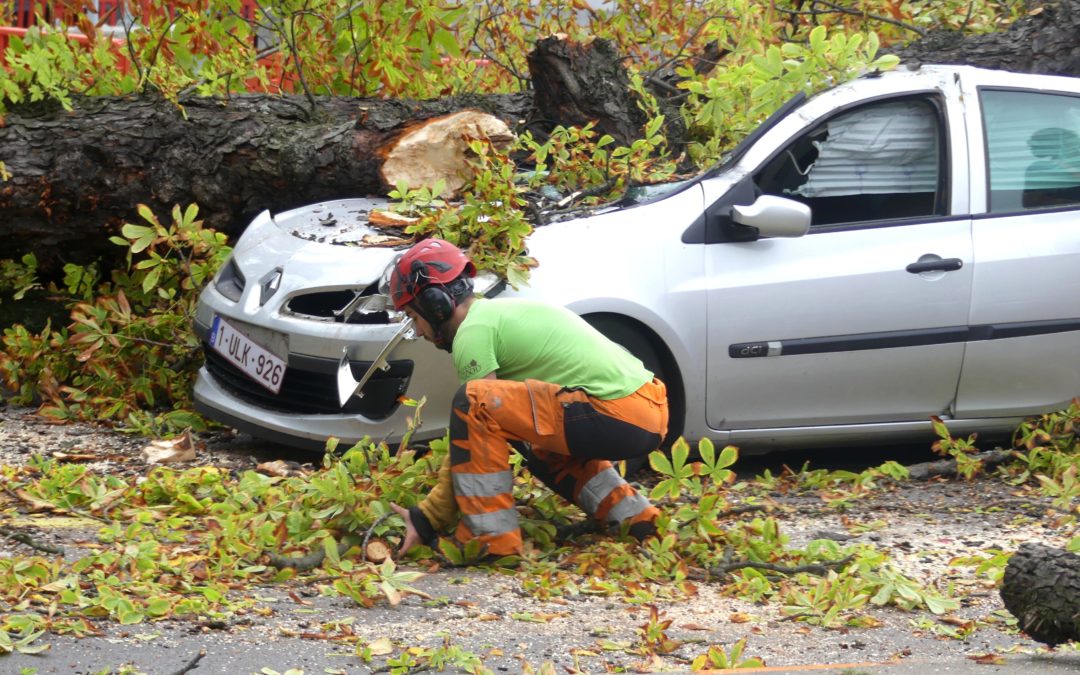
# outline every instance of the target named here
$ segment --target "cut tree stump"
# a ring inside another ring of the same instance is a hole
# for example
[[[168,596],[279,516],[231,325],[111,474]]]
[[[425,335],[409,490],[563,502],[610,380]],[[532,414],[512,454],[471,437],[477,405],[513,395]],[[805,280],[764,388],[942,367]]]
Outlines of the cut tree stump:
[[[1012,556],[1005,570],[1000,593],[1005,606],[1019,621],[1019,628],[1037,641],[1053,646],[1066,642],[1080,640],[1080,556],[1068,551],[1033,543],[1023,543]]]

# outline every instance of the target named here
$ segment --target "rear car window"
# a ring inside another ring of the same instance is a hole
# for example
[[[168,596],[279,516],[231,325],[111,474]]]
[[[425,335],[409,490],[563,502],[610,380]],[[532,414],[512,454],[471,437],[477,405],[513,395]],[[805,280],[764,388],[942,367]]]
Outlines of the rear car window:
[[[985,130],[986,153],[990,186],[989,209],[994,213],[1033,210],[1080,204],[1080,97],[1036,92],[993,90],[982,90],[980,94]]]

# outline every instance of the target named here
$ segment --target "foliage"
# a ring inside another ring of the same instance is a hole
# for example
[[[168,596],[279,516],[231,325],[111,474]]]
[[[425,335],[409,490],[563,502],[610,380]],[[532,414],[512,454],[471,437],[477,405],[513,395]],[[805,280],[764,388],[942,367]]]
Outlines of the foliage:
[[[463,194],[463,203],[453,207],[445,206],[423,216],[419,222],[408,226],[406,232],[437,236],[466,249],[478,268],[499,271],[516,287],[527,277],[527,269],[534,263],[523,254],[525,237],[532,231],[525,212],[525,201],[515,181],[515,169],[506,152],[486,139],[471,139],[468,145],[474,156],[471,180]],[[429,195],[437,193],[433,189],[431,193],[422,191],[413,199],[423,200],[430,204],[436,201]],[[411,194],[406,186],[400,186],[397,191]]]
[[[136,431],[157,432],[201,426],[200,418],[189,412],[189,393],[197,363],[198,343],[191,326],[199,288],[210,278],[229,252],[224,235],[203,228],[195,206],[173,208],[171,223],[162,223],[145,205],[139,208],[142,224],[126,223],[111,241],[128,249],[129,270],[115,270],[110,281],[100,281],[96,266],[65,265],[64,288],[51,284],[48,292],[64,298],[72,323],[56,330],[50,325],[35,335],[19,324],[5,329],[0,354],[0,375],[16,394],[13,400],[23,405],[41,398],[43,413],[58,420],[97,420],[123,424]],[[21,292],[35,285],[33,256],[27,256],[21,268],[10,262],[4,267],[6,279]]]
[[[940,437],[931,447],[934,451],[944,456],[952,458],[956,462],[958,474],[969,480],[983,471],[983,461],[972,456],[979,451],[975,443],[976,435],[972,434],[966,439],[953,438],[940,418],[932,415],[931,419],[935,433]]]
[[[710,646],[704,654],[694,658],[690,667],[695,671],[711,669],[759,668],[764,667],[763,660],[756,658],[742,658],[746,643],[746,638],[741,638],[732,645],[730,650],[726,652],[719,646]]]
[[[796,2],[756,3],[744,0],[674,4],[623,0],[598,7],[584,0],[555,3],[497,0],[462,5],[430,0],[380,0],[363,4],[341,0],[269,0],[245,16],[239,0],[175,2],[151,0],[129,5],[123,23],[128,40],[113,40],[84,14],[74,13],[69,21],[85,35],[84,43],[67,38],[65,26],[11,38],[0,74],[0,110],[29,101],[51,100],[70,108],[73,96],[154,91],[181,105],[184,93],[205,96],[257,91],[304,93],[313,113],[318,95],[430,98],[443,95],[518,91],[529,86],[527,56],[538,39],[558,33],[581,43],[599,36],[630,57],[628,68],[633,90],[648,118],[640,138],[626,147],[614,147],[610,137],[595,138],[591,129],[558,129],[542,141],[524,134],[520,147],[538,169],[522,180],[532,189],[546,184],[589,203],[616,197],[631,185],[661,181],[675,176],[675,166],[707,167],[796,91],[815,92],[866,71],[893,67],[896,58],[877,56],[878,49],[920,35],[923,26],[953,27],[973,32],[997,29],[1023,11],[1024,2],[938,0],[930,3],[861,2],[857,8]],[[481,267],[505,275],[515,287],[525,282],[531,261],[524,257],[522,242],[531,227],[510,154],[482,148],[463,208],[440,210],[412,228],[413,233],[438,234],[469,247]],[[669,147],[661,131],[667,116],[681,116],[691,140],[685,149]],[[710,44],[720,46],[724,58],[704,68],[698,58]],[[658,96],[669,98],[670,112],[662,113]],[[675,84],[660,84],[668,73],[676,74]]]
[[[842,32],[829,35],[826,26],[816,26],[808,33],[806,45],[794,39],[778,45],[748,37],[748,43],[739,44],[748,51],[743,60],[720,69],[710,78],[691,78],[692,70],[684,68],[680,73],[688,78],[684,85],[689,94],[683,113],[687,120],[691,142],[688,151],[697,165],[706,165],[718,161],[722,153],[748,133],[765,117],[798,92],[813,93],[869,70],[888,70],[899,61],[893,56],[876,57],[880,41],[875,33],[849,35]]]

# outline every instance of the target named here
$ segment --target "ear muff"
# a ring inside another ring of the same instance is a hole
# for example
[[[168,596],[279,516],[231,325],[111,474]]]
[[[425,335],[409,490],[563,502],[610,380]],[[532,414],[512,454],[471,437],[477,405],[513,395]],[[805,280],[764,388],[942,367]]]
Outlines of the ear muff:
[[[436,327],[450,318],[456,307],[456,303],[452,295],[442,286],[429,286],[418,293],[416,299],[422,316]]]

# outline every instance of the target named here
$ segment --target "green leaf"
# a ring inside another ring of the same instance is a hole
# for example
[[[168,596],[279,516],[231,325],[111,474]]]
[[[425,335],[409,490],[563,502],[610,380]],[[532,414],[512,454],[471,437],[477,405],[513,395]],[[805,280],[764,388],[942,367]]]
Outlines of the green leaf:
[[[137,253],[141,252],[150,246],[156,237],[155,231],[151,228],[128,223],[126,223],[122,226],[121,231],[124,237],[131,241],[130,248],[133,253]]]
[[[139,204],[137,207],[138,214],[146,221],[155,226],[160,226],[160,225],[153,211],[145,204]]]
[[[161,274],[162,268],[159,266],[153,268],[145,277],[141,285],[144,292],[148,292],[157,285]]]

